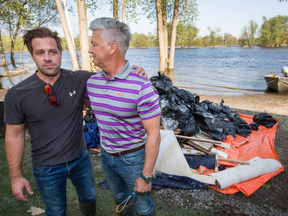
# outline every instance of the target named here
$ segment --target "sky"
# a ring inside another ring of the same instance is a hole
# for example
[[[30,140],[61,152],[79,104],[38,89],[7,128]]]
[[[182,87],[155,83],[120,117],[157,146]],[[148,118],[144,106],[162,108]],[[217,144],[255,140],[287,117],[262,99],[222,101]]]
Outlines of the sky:
[[[229,33],[236,37],[241,36],[241,30],[244,25],[248,25],[249,21],[252,20],[256,21],[260,26],[263,21],[262,17],[265,16],[269,18],[279,15],[288,15],[288,2],[280,2],[277,0],[197,0],[198,17],[196,22],[196,26],[199,30],[199,36],[204,36],[209,34],[208,27],[213,29],[220,28],[220,34]],[[156,22],[151,23],[145,15],[139,15],[140,20],[136,23],[129,23],[132,33],[142,33],[146,34],[149,32],[156,34]],[[101,17],[111,17],[113,16],[109,6],[101,6],[100,10],[95,11],[93,16],[88,10],[87,13],[88,25],[93,19]],[[73,31],[74,36],[78,36],[79,30],[76,4],[74,0],[67,0],[68,6],[72,6],[74,10],[74,14],[70,13],[71,21],[73,24]],[[61,36],[64,36],[63,32],[60,26],[51,28],[59,32]],[[139,13],[141,13],[141,9],[138,9]],[[89,31],[89,35],[92,35],[91,31]]]

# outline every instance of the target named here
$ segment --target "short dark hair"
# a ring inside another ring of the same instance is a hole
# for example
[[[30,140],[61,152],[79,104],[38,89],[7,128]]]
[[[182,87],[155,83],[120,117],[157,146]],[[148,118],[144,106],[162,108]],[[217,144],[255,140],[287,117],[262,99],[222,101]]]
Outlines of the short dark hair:
[[[27,31],[24,35],[23,37],[24,45],[26,45],[28,50],[32,55],[33,50],[32,43],[32,39],[37,38],[53,38],[55,41],[60,52],[62,51],[61,40],[61,39],[56,31],[54,32],[49,29],[50,28],[43,27],[39,27],[32,30]]]

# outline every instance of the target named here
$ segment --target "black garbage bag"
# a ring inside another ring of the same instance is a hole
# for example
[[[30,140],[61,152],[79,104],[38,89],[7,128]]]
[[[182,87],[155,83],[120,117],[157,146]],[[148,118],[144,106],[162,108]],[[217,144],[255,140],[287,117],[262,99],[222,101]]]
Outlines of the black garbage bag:
[[[170,117],[173,119],[175,119],[175,113],[170,111],[172,111],[175,110],[177,105],[173,103],[173,101],[171,102],[169,98],[169,95],[161,95],[160,98],[160,104],[161,112],[161,116]]]
[[[92,109],[93,108],[89,108],[86,110],[86,114],[84,118],[85,123],[95,123],[97,122],[96,117]]]
[[[183,105],[183,103],[189,105],[192,103],[193,105],[195,102],[195,98],[192,93],[184,89],[179,89],[176,87],[174,87],[174,92],[177,96],[178,98],[181,102]]]
[[[253,130],[258,131],[259,129],[259,123],[256,123],[254,122],[250,124],[250,128]]]
[[[223,98],[220,104],[212,102],[208,100],[205,100],[200,103],[206,110],[214,115],[218,116],[216,117],[228,118],[230,113],[230,108],[228,106],[224,105],[224,101]]]
[[[175,121],[176,119],[179,123],[179,128],[182,129],[186,123],[186,122],[189,117],[189,110],[186,106],[181,104],[182,105],[178,105],[178,109],[175,112]]]
[[[159,72],[158,71],[158,76],[154,76],[150,78],[150,80],[152,84],[156,89],[158,91],[159,95],[168,94],[172,92],[173,92],[173,83],[170,78]]]
[[[161,116],[161,124],[164,128],[166,130],[173,130],[173,131],[178,128],[179,123],[177,122],[179,121],[175,120],[172,118],[162,115]]]
[[[264,126],[268,128],[272,128],[277,122],[272,116],[267,114],[268,113],[260,113],[256,115],[255,114],[253,118],[254,122],[259,124],[260,125]]]
[[[223,130],[223,138],[224,140],[227,136],[228,135],[232,135],[235,139],[236,135],[236,128],[234,124],[227,118],[226,118],[222,120]]]
[[[241,136],[246,137],[248,137],[252,131],[250,126],[244,119],[239,116],[237,112],[231,112],[230,115],[229,119],[230,119],[233,124],[235,125],[237,133]]]
[[[189,116],[189,108],[188,108],[179,101],[176,95],[172,93],[172,94],[160,96],[160,101],[161,113],[163,117],[169,118],[178,122],[178,126],[181,130],[182,129]],[[172,128],[168,125],[170,125],[170,120],[168,119],[169,120],[167,126],[167,127]],[[161,122],[164,123],[163,127],[165,124],[165,120]]]
[[[181,132],[180,130],[180,135],[189,136],[193,136],[200,133],[200,128],[196,121],[195,120],[193,116],[194,115],[190,115],[188,119],[185,122],[183,126]]]
[[[215,139],[220,141],[223,140],[223,125],[220,119],[215,117],[211,113],[203,111],[203,107],[196,105],[196,110],[193,114],[194,117],[196,122],[198,123],[201,129],[202,130],[210,135]]]

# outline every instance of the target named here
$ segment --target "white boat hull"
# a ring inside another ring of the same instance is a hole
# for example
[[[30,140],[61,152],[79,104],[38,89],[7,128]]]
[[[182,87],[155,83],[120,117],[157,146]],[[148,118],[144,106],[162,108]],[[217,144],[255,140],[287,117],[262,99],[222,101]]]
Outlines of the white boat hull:
[[[270,88],[278,92],[284,92],[288,91],[288,78],[275,76],[271,75],[265,75],[264,78],[269,88]]]

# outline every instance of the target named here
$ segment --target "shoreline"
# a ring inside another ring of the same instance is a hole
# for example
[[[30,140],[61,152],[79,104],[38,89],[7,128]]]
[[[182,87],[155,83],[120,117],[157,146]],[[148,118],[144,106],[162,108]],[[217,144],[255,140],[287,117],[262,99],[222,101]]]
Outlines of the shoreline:
[[[224,102],[224,106],[225,105],[229,106],[230,109],[238,109],[250,111],[259,112],[257,113],[264,112],[270,114],[283,115],[288,116],[288,94],[280,94],[274,93],[276,94],[269,93],[271,94],[245,94],[241,96],[232,96],[204,95],[200,96],[200,101],[206,100],[206,99],[215,103],[220,103],[223,98]]]

